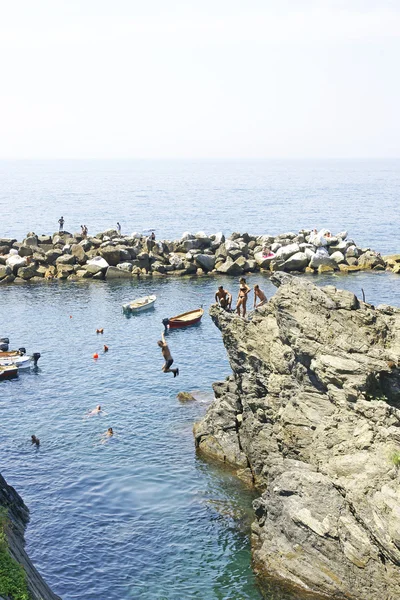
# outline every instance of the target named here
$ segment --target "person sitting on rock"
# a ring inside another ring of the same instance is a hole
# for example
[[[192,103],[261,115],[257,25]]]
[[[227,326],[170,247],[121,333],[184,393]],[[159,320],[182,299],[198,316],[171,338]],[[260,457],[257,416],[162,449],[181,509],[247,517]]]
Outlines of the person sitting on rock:
[[[242,308],[242,316],[244,317],[246,316],[246,312],[247,298],[251,288],[247,285],[245,277],[239,280],[240,285],[239,290],[236,307],[237,314],[240,316],[241,312],[241,306]]]
[[[220,285],[215,295],[215,302],[220,306],[229,312],[231,309],[232,300],[232,296],[227,290],[226,291],[222,285]]]
[[[31,439],[32,444],[36,445],[38,448],[40,445],[40,439],[38,438],[34,435],[33,436],[32,434]]]
[[[256,309],[262,306],[267,302],[267,298],[264,292],[260,289],[258,284],[257,283],[254,287],[254,309]],[[257,303],[257,297],[261,301]]]
[[[262,253],[263,251],[263,258],[270,258],[275,256],[275,255],[271,250],[269,246],[265,245],[263,247]]]

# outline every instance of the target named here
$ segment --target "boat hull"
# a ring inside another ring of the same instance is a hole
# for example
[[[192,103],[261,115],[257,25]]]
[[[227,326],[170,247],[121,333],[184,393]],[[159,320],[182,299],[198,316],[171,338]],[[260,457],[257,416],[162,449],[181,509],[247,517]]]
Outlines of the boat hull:
[[[187,327],[200,323],[202,316],[198,317],[189,321],[170,321],[168,325],[169,328],[172,329]]]
[[[5,366],[15,366],[19,369],[28,369],[35,364],[34,363],[33,358],[29,356],[14,356],[16,357],[0,358],[0,367]]]
[[[18,377],[18,367],[14,365],[9,365],[11,366],[3,366],[5,367],[0,366],[0,380],[4,380],[13,378]]]

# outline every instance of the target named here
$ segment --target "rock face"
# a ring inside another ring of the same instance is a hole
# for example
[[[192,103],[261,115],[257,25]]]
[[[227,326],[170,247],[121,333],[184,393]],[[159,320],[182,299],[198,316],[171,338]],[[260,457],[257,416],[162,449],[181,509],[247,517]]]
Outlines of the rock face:
[[[29,511],[21,498],[14,488],[8,485],[4,479],[0,474],[0,507],[7,510],[9,524],[6,528],[8,543],[8,550],[13,559],[17,561],[23,568],[26,574],[26,578],[31,600],[61,600],[50,589],[35,568],[24,549],[25,544],[24,535],[25,529],[29,519]]]
[[[279,289],[275,296],[247,322],[212,305],[211,317],[222,333],[233,373],[225,382],[214,384],[215,399],[203,420],[194,426],[196,444],[200,452],[233,466],[240,477],[254,484],[262,495],[254,502],[255,518],[252,530],[252,545],[255,569],[259,575],[271,577],[313,594],[336,599],[371,600],[394,600],[400,595],[400,310],[385,305],[375,308],[358,300],[354,294],[329,286],[322,288],[279,271],[271,277]]]

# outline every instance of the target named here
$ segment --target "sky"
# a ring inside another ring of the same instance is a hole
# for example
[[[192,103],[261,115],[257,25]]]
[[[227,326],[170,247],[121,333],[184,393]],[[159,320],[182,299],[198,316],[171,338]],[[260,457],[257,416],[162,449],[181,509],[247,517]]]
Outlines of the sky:
[[[400,50],[400,0],[86,0],[0,0],[0,158],[160,158],[175,159],[332,158],[375,158],[400,157],[400,79],[398,73]]]

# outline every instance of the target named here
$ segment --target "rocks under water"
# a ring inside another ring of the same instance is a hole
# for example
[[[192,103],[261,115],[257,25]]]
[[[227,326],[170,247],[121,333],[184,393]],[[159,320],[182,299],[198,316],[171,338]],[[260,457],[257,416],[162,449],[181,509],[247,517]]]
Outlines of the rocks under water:
[[[254,503],[255,518],[252,528],[252,546],[255,570],[262,578],[271,578],[317,596],[363,600],[394,600],[400,593],[400,310],[386,305],[375,307],[359,300],[353,293],[328,286],[319,288],[308,281],[283,273],[275,273],[271,279],[279,287],[274,297],[247,321],[214,305],[210,309],[211,317],[221,331],[233,373],[227,380],[214,384],[215,399],[203,420],[194,426],[196,445],[201,454],[232,466],[239,477],[256,486],[261,495]]]

